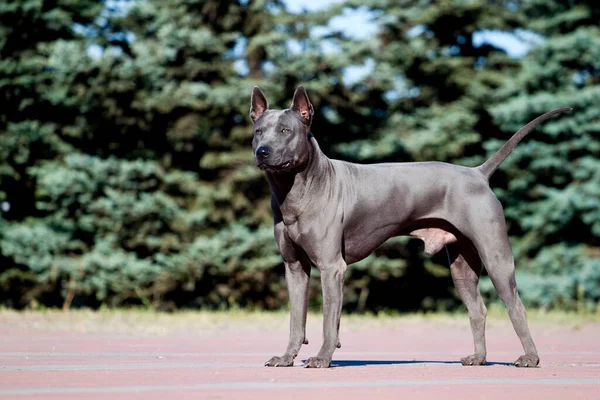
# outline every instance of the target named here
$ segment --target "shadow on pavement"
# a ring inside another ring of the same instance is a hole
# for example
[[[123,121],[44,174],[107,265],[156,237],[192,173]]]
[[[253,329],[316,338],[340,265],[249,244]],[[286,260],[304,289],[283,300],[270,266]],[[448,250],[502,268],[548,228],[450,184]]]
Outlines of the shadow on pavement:
[[[359,366],[382,365],[403,365],[426,364],[458,365],[462,364],[458,361],[450,361],[428,360],[333,360],[331,363],[331,367],[348,367]],[[486,366],[492,366],[496,365],[505,366],[511,366],[515,364],[504,362],[491,362],[487,361]]]

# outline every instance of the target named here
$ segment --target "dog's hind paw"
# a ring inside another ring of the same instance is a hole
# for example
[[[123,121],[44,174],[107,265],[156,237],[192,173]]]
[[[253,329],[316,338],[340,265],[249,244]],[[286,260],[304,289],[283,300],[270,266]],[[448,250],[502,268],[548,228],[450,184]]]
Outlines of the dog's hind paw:
[[[539,364],[539,357],[536,355],[527,355],[527,354],[520,357],[515,361],[514,365],[517,367],[537,367]]]
[[[480,355],[475,354],[465,357],[460,359],[463,366],[481,366],[486,364],[486,359],[485,355]]]
[[[307,368],[329,368],[331,363],[331,360],[323,357],[311,357],[304,362],[304,367]]]
[[[283,357],[274,356],[264,364],[265,366],[272,367],[289,367],[293,366],[294,362],[294,358],[290,356],[281,356]]]

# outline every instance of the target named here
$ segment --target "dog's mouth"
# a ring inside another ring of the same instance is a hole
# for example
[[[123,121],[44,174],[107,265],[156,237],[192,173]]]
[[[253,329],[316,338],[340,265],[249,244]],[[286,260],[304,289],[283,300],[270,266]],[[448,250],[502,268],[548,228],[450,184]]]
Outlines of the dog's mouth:
[[[276,165],[274,165],[263,163],[258,164],[258,167],[262,170],[266,172],[280,172],[285,170],[291,167],[292,163],[292,161],[286,161],[286,162]]]

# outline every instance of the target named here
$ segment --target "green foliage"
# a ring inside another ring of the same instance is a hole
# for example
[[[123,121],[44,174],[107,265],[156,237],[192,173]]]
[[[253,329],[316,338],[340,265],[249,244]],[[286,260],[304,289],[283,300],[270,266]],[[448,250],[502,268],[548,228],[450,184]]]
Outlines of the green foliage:
[[[600,102],[600,31],[593,17],[598,15],[598,6],[582,1],[574,8],[560,2],[552,6],[535,1],[525,2],[523,12],[546,38],[525,57],[520,72],[497,93],[497,104],[490,109],[500,128],[508,132],[515,130],[537,115],[547,110],[563,107],[573,107],[575,111],[545,123],[520,144],[502,166],[501,171],[494,181],[499,197],[504,204],[510,231],[514,233],[513,242],[517,265],[522,266],[524,281],[536,283],[522,290],[524,296],[539,307],[564,306],[574,307],[577,301],[594,304],[600,300],[597,288],[600,277],[598,245],[600,239],[600,111],[597,106]],[[490,150],[498,148],[498,141],[490,140],[484,146]],[[547,6],[552,8],[552,18],[548,18]]]
[[[407,0],[403,1],[371,1],[365,3],[374,10],[380,30],[378,42],[372,54],[376,64],[373,80],[386,88],[390,113],[386,126],[362,144],[369,147],[377,146],[377,150],[367,160],[418,161],[435,160],[474,164],[481,160],[481,143],[485,135],[497,133],[488,111],[490,93],[499,88],[516,68],[518,64],[506,55],[504,50],[487,43],[477,44],[475,35],[484,30],[511,31],[520,26],[523,16],[501,2],[467,1],[441,1]],[[349,2],[357,7],[366,2]]]
[[[251,131],[247,115],[251,88],[257,84],[266,92],[273,108],[287,107],[297,84],[304,84],[315,107],[314,134],[327,155],[359,162],[438,160],[475,165],[493,153],[522,123],[552,108],[575,106],[572,114],[548,122],[522,142],[492,179],[505,210],[518,267],[518,279],[525,302],[540,307],[593,308],[600,298],[599,258],[600,218],[599,66],[600,54],[599,8],[592,2],[531,0],[515,3],[453,0],[434,2],[422,0],[347,2],[316,12],[289,13],[282,1],[157,0],[108,2],[20,0],[0,3],[0,208],[0,302],[16,308],[35,303],[63,307],[138,304],[163,309],[182,307],[222,308],[236,306],[276,309],[288,304],[283,269],[273,238],[268,188],[260,170],[254,167],[250,149]],[[452,289],[445,253],[424,260],[419,241],[397,238],[388,242],[367,259],[347,269],[346,308],[350,310],[404,310],[453,308],[460,304]],[[544,39],[523,59],[510,58],[503,49],[477,39],[483,31],[513,33],[531,29]],[[357,39],[344,32],[322,29],[335,17],[356,8],[369,12],[378,28],[376,37]],[[311,305],[321,304],[317,270],[311,281]],[[367,68],[365,76],[347,80],[351,69]],[[493,298],[490,283],[483,282],[484,293]]]

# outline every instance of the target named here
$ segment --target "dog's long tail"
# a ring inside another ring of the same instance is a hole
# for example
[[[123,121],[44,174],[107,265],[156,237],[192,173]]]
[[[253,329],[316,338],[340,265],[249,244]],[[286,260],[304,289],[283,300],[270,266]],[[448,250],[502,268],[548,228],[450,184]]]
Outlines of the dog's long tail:
[[[476,168],[489,179],[501,164],[509,155],[520,141],[532,130],[538,125],[555,115],[564,112],[572,111],[572,108],[563,108],[548,112],[538,117],[530,122],[515,133],[495,154],[481,165]]]

